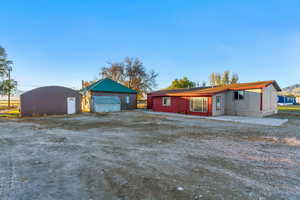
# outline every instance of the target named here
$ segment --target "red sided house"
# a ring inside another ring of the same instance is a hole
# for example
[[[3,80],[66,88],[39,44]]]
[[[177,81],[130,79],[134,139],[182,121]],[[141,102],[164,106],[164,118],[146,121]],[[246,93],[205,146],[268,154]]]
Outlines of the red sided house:
[[[147,99],[147,108],[159,112],[166,112],[179,113],[193,115],[207,116],[230,115],[253,116],[261,117],[277,113],[277,92],[281,90],[276,81],[259,81],[261,82],[242,83],[232,84],[223,86],[209,87],[202,87],[186,89],[168,90],[161,90],[149,93]]]

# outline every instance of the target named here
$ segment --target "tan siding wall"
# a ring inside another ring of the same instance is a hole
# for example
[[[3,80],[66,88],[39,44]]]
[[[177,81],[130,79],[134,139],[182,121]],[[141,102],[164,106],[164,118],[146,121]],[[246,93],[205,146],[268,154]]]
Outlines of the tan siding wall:
[[[262,113],[264,116],[267,115],[273,114],[277,113],[277,92],[273,85],[271,85],[263,89],[263,109]]]
[[[296,103],[299,104],[300,104],[300,96],[296,97]]]
[[[225,113],[226,96],[226,93],[221,93],[213,96],[212,107],[212,115],[215,116],[224,115]],[[216,107],[216,98],[217,96],[221,96],[221,110],[217,110]]]
[[[253,89],[251,90],[245,90],[245,98],[242,100],[234,100],[234,91],[229,91],[226,93],[225,110],[225,114],[230,115],[250,116],[260,116],[262,115],[260,110],[261,94],[261,89]]]

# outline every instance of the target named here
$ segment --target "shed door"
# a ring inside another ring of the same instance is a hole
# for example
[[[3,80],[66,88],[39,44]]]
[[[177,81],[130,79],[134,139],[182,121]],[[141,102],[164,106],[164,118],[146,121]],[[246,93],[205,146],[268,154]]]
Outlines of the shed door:
[[[115,96],[93,96],[93,111],[96,112],[113,112],[120,111],[121,109],[121,102],[119,97]]]
[[[74,97],[68,97],[67,100],[67,113],[70,114],[75,114],[76,112],[76,98]]]

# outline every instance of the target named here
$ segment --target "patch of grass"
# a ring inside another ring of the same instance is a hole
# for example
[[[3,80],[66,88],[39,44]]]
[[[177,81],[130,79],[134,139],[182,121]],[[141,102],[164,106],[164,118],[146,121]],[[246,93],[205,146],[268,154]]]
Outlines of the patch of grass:
[[[21,116],[20,115],[20,111],[17,109],[13,109],[6,111],[2,113],[0,109],[0,117],[4,117],[13,118]]]
[[[287,112],[299,112],[300,114],[300,105],[288,105],[284,106],[278,106],[278,110],[280,111]]]

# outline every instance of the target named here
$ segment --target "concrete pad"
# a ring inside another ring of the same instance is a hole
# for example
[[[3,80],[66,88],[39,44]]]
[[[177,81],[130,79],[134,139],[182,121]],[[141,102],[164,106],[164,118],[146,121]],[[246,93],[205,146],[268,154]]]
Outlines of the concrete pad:
[[[228,115],[211,117],[201,116],[188,115],[175,113],[157,112],[150,111],[146,111],[146,113],[161,115],[182,117],[189,118],[207,119],[223,121],[234,122],[252,124],[264,125],[269,126],[281,126],[285,123],[288,122],[288,119],[283,119],[269,118],[255,117],[235,116],[230,116]]]
[[[287,120],[289,119],[284,119],[266,118],[253,117],[237,116],[218,116],[216,117],[209,117],[209,118],[217,120],[225,121],[238,122],[242,123],[255,124],[271,126],[280,126],[289,121]]]

